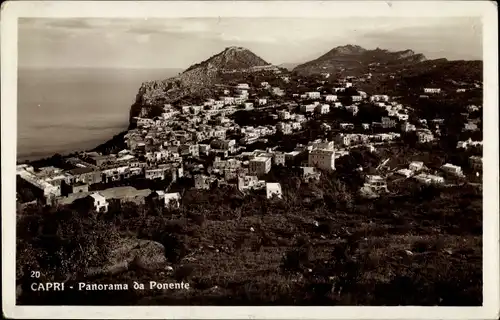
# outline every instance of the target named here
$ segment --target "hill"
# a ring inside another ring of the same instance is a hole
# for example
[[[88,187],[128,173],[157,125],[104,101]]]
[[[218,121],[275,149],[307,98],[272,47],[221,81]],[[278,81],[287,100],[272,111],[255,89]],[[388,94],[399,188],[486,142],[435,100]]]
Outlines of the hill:
[[[302,75],[307,75],[324,72],[334,72],[342,70],[350,70],[354,69],[368,71],[370,66],[409,65],[425,61],[426,57],[422,54],[418,54],[411,50],[398,51],[394,52],[382,49],[368,50],[356,45],[347,45],[337,47],[333,49],[316,59],[297,66],[292,70]]]
[[[193,65],[177,76],[163,80],[147,81],[142,84],[136,97],[136,101],[132,106],[130,112],[130,120],[137,116],[143,117],[150,116],[154,116],[161,112],[161,107],[166,103],[172,103],[179,99],[188,95],[202,95],[209,92],[210,88],[220,80],[221,75],[237,71],[248,71],[259,70],[274,67],[255,54],[247,49],[240,47],[228,47],[228,48],[204,61]]]

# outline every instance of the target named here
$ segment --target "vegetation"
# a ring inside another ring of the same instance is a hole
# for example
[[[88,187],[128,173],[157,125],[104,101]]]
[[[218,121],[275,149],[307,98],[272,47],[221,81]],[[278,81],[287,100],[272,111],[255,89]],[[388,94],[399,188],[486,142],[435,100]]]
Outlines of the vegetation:
[[[472,187],[434,189],[403,185],[391,186],[394,192],[375,200],[358,199],[357,190],[362,180],[353,176],[323,172],[321,180],[307,184],[300,180],[300,171],[292,172],[276,167],[270,173],[268,180],[281,182],[284,194],[283,200],[268,200],[261,192],[245,197],[235,189],[222,187],[208,191],[188,190],[179,209],[164,208],[161,202],[151,201],[144,205],[114,203],[106,214],[79,213],[66,207],[53,209],[36,207],[25,209],[18,219],[18,283],[25,289],[19,299],[22,304],[54,303],[75,304],[174,304],[255,305],[278,304],[317,305],[481,305],[481,266],[482,202],[481,193]],[[85,269],[103,262],[99,259],[107,256],[110,244],[119,237],[130,237],[160,242],[165,248],[165,258],[174,269],[174,273],[155,272],[134,268],[114,276],[103,276],[91,281],[99,283],[111,283],[189,281],[191,290],[164,292],[151,290],[110,291],[97,293],[73,292],[62,295],[48,293],[38,294],[28,289],[31,280],[24,275],[31,270],[40,270],[46,280],[82,279]]]

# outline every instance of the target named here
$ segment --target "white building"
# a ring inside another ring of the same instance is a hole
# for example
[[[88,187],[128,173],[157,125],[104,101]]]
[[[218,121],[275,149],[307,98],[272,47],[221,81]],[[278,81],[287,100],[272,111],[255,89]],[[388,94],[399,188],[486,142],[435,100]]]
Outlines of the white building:
[[[387,95],[373,95],[370,97],[370,101],[374,101],[378,102],[383,101],[387,102],[389,100],[389,96]]]
[[[325,170],[335,170],[335,150],[318,149],[314,149],[310,151],[308,158],[308,166],[317,168]]]
[[[440,184],[444,183],[444,178],[439,176],[428,174],[422,173],[412,177],[416,180],[421,183],[429,185],[430,184]]]
[[[416,126],[408,122],[405,122],[401,124],[401,128],[403,132],[407,132],[414,131],[416,130]]]
[[[451,164],[448,163],[444,165],[441,168],[445,173],[460,177],[464,175],[460,166],[458,166]]]
[[[278,111],[277,112],[278,116],[280,120],[289,120],[291,117],[291,115],[289,111],[285,110],[280,110]]]
[[[306,97],[310,99],[319,99],[321,95],[320,96],[320,92],[306,92]]]
[[[367,187],[371,188],[372,190],[377,192],[382,191],[387,191],[387,184],[385,180],[385,179],[378,175],[366,175],[365,179],[365,183],[364,186]]]
[[[441,89],[439,88],[424,88],[424,93],[435,93],[437,94],[441,92]]]
[[[276,197],[280,199],[282,198],[282,192],[281,185],[278,183],[266,183],[266,190],[267,198],[270,199],[274,197]]]
[[[165,207],[170,207],[177,208],[180,206],[180,202],[181,198],[180,194],[178,192],[176,193],[165,193],[164,198],[163,196],[164,200]]]
[[[424,163],[421,161],[414,161],[409,164],[409,170],[410,170],[414,172],[421,170],[424,168]]]
[[[317,106],[316,107],[316,111],[321,114],[325,114],[330,112],[330,106],[327,104],[321,104]]]
[[[107,212],[109,203],[107,202],[105,197],[98,193],[94,193],[89,196],[93,199],[94,203],[93,203],[95,211],[100,212]]]
[[[249,161],[249,174],[253,175],[257,175],[257,176],[266,174],[270,171],[271,167],[271,158],[269,157],[256,157]]]
[[[431,142],[434,140],[434,136],[430,130],[419,130],[421,131],[417,131],[417,135],[419,143],[426,143]]]
[[[357,96],[353,96],[351,97],[353,102],[357,102],[362,100],[362,96],[358,95]]]
[[[316,105],[314,104],[307,104],[309,105],[304,105],[300,106],[301,113],[302,112],[309,113],[314,111],[316,107]]]
[[[336,95],[326,95],[325,97],[325,101],[336,101],[338,100],[338,96]]]
[[[396,122],[395,120],[388,117],[382,117],[381,119],[382,123],[382,127],[385,128],[394,128],[396,126]]]
[[[246,88],[246,90],[250,89],[250,86],[248,84],[244,83],[240,83],[237,85],[237,89],[241,89],[245,90]]]
[[[277,125],[277,131],[278,131],[286,135],[292,133],[292,125],[290,123],[280,122]]]
[[[469,163],[471,168],[475,171],[482,171],[483,165],[482,157],[476,156],[472,156],[470,157],[469,158]]]

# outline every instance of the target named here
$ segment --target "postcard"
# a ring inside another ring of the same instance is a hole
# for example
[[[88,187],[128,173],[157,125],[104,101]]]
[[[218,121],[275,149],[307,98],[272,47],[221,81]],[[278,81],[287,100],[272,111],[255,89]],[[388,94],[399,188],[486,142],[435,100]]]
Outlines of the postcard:
[[[498,112],[498,22],[496,4],[486,1],[143,1],[6,1],[1,9],[2,166],[2,303],[7,318],[71,318],[374,319],[497,319],[499,315]]]

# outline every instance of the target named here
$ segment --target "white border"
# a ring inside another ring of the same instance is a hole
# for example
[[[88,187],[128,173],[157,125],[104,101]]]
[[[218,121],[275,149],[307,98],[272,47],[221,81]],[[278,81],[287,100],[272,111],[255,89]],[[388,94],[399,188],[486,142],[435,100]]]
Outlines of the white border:
[[[256,318],[269,319],[344,319],[348,318],[367,319],[497,319],[499,315],[499,273],[498,155],[498,27],[497,7],[493,1],[399,1],[395,2],[355,1],[315,2],[309,1],[210,2],[206,1],[160,2],[149,1],[139,2],[96,1],[17,1],[1,3],[1,111],[2,155],[1,159],[2,177],[2,281],[2,299],[5,316],[9,318],[72,318],[76,319],[115,318],[211,318],[234,319]],[[102,307],[82,306],[78,307],[56,306],[33,307],[15,306],[15,178],[17,127],[17,18],[22,17],[114,17],[118,18],[171,17],[220,17],[365,17],[369,16],[404,17],[483,17],[484,99],[484,135],[483,274],[483,307],[280,307]]]

